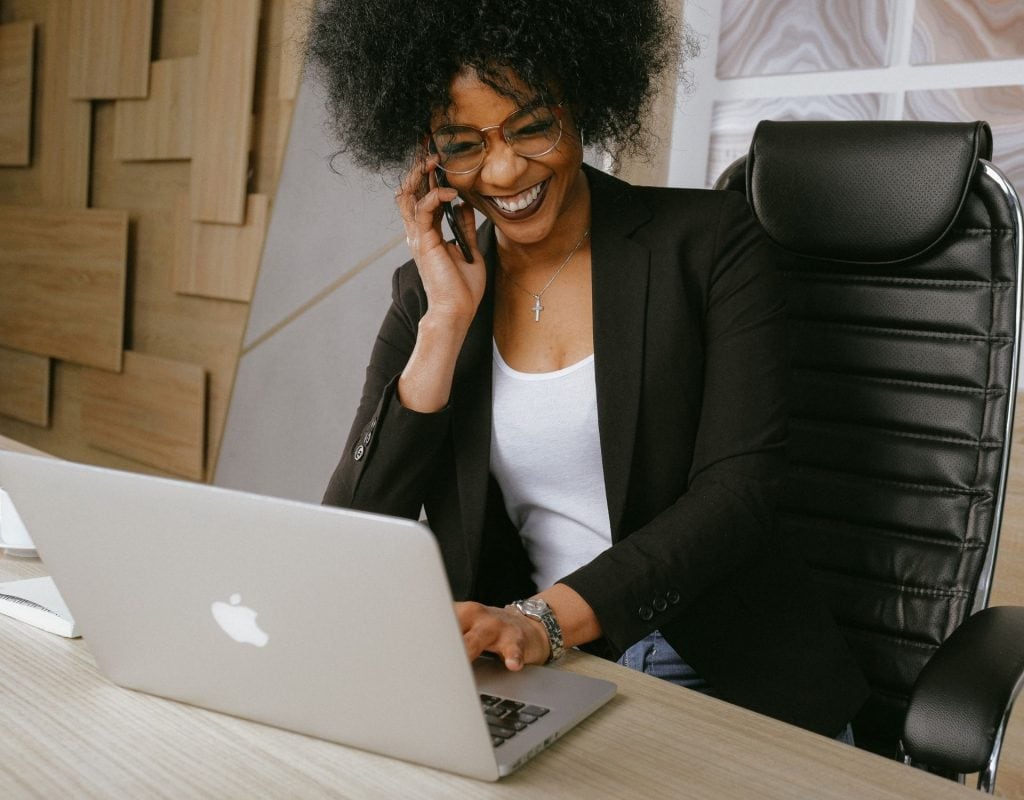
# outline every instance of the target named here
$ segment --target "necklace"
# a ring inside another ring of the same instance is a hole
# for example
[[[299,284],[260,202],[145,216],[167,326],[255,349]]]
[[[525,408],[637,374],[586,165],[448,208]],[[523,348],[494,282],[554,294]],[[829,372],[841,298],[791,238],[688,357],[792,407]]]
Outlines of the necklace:
[[[502,271],[506,277],[514,286],[534,298],[533,310],[535,322],[539,322],[540,318],[540,314],[544,307],[542,303],[542,298],[544,294],[580,248],[591,231],[588,227],[584,232],[573,248],[563,261],[551,276],[542,289],[537,293],[530,292],[519,284],[503,266]]]

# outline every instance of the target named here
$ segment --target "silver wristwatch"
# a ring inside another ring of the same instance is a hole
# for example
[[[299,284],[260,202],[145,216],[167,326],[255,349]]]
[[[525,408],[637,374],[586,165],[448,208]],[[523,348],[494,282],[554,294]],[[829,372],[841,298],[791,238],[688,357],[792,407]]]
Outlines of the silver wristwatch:
[[[513,601],[511,605],[525,616],[537,620],[543,624],[548,636],[550,648],[550,655],[546,663],[550,663],[562,657],[565,651],[564,642],[561,628],[550,606],[543,600],[538,598]]]

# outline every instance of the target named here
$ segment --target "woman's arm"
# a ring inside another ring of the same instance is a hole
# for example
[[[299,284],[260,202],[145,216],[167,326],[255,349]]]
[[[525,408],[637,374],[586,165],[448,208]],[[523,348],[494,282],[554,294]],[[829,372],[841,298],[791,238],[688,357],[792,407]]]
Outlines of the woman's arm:
[[[541,622],[525,616],[512,607],[497,608],[471,602],[456,603],[456,610],[468,656],[472,661],[486,651],[500,655],[508,669],[517,670],[528,664],[543,664],[549,659],[550,643],[546,629]],[[569,648],[590,642],[600,637],[602,633],[597,617],[584,599],[574,590],[563,584],[557,584],[534,596],[546,600],[561,628],[564,648]]]
[[[484,261],[478,248],[472,208],[464,204],[457,209],[473,256],[473,263],[466,262],[457,246],[443,241],[440,224],[443,204],[458,199],[456,189],[438,186],[435,176],[436,156],[414,164],[395,196],[427,300],[427,308],[418,325],[415,346],[402,373],[398,387],[401,402],[406,408],[423,413],[438,412],[448,404],[456,360],[484,293],[486,282]]]
[[[656,629],[668,626],[709,590],[778,546],[774,539],[775,506],[785,463],[786,419],[785,407],[786,353],[782,283],[774,264],[774,253],[740,194],[719,192],[716,224],[708,224],[715,245],[709,251],[701,338],[703,347],[702,384],[691,460],[684,491],[678,496],[665,496],[663,507],[645,506],[644,488],[636,504],[644,510],[626,509],[635,521],[631,531],[592,561],[561,580],[579,594],[595,612],[611,650],[621,650]],[[647,479],[655,484],[660,463],[669,458],[666,448],[679,445],[665,432],[679,429],[670,420],[681,411],[655,397],[649,400],[646,421],[649,434],[639,457],[640,488]],[[691,368],[661,363],[659,370]],[[644,389],[654,391],[656,381]]]
[[[484,261],[477,247],[472,209],[465,205],[458,209],[475,261],[466,263],[457,247],[442,240],[440,227],[441,203],[456,199],[454,190],[438,187],[432,177],[433,160],[418,162],[404,178],[396,198],[414,260],[394,273],[391,306],[379,331],[367,371],[361,401],[343,453],[324,495],[324,503],[414,518],[419,515],[426,482],[449,423],[447,410],[456,360],[485,288],[486,276]]]

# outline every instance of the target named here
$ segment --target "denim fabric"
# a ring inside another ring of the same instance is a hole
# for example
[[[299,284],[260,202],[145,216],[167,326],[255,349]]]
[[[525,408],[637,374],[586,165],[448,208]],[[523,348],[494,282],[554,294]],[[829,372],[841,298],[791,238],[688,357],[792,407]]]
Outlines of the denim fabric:
[[[718,696],[713,688],[692,669],[664,639],[658,630],[628,647],[617,662],[621,665],[712,696]]]
[[[654,676],[713,697],[719,696],[712,686],[697,674],[665,640],[658,630],[626,649],[617,662],[621,665]],[[848,724],[835,739],[845,744],[854,745],[852,726]]]

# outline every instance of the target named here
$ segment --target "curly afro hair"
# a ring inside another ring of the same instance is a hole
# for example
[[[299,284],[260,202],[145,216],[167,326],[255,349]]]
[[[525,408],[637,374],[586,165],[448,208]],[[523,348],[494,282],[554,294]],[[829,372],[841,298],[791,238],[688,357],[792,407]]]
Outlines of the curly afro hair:
[[[521,105],[555,96],[573,112],[576,124],[591,144],[599,144],[616,157],[623,152],[644,153],[648,137],[643,121],[657,87],[657,76],[678,62],[680,44],[692,55],[693,36],[680,37],[663,0],[441,0],[321,0],[312,20],[307,45],[309,66],[325,90],[331,120],[343,151],[360,166],[377,171],[406,166],[427,131],[431,116],[450,107],[449,86],[462,69],[472,69],[480,80]],[[522,97],[524,84],[530,95]]]

